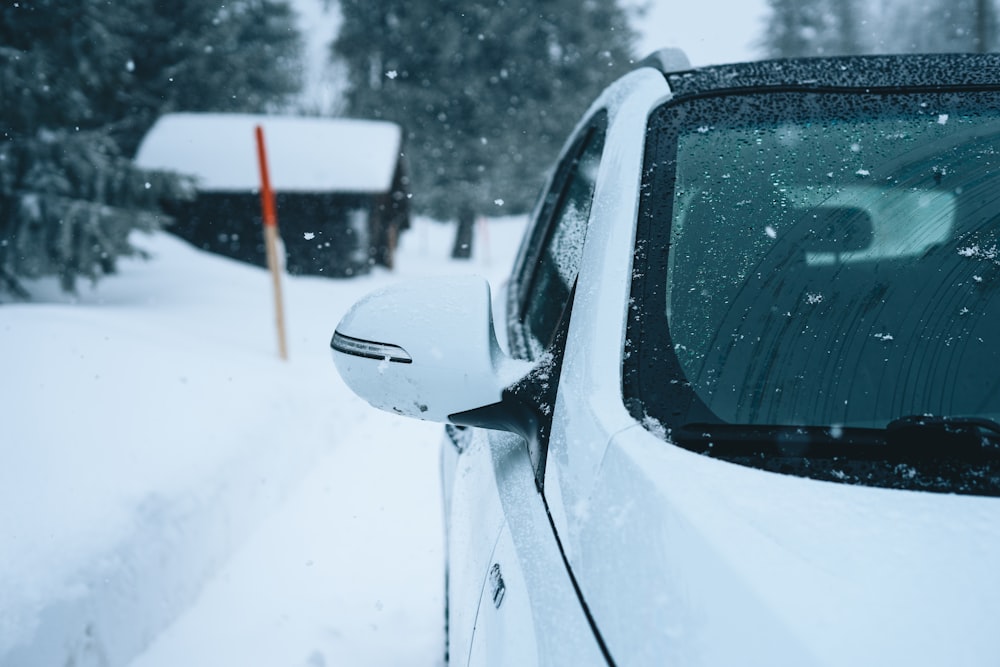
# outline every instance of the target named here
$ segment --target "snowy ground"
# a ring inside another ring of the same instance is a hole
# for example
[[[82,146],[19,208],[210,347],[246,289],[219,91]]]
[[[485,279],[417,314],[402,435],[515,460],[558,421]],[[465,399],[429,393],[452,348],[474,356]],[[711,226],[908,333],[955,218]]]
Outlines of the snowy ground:
[[[421,220],[402,239],[397,270],[348,281],[301,277],[284,280],[290,361],[277,360],[269,279],[263,270],[202,253],[164,233],[138,239],[155,260],[124,262],[119,274],[68,299],[50,284],[35,286],[35,303],[0,305],[0,364],[5,379],[0,414],[4,435],[0,495],[0,664],[158,665],[435,665],[441,660],[442,544],[437,462],[440,427],[377,413],[348,392],[336,375],[328,351],[328,339],[341,315],[361,295],[387,282],[431,274],[480,273],[500,289],[523,229],[523,219],[498,219],[481,229],[472,263],[448,260],[452,228]]]

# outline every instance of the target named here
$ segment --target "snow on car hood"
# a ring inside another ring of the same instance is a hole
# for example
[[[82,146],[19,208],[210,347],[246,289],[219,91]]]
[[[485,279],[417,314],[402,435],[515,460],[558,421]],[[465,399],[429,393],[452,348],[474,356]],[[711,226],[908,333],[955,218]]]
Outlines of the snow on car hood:
[[[668,444],[637,426],[617,435],[608,450],[594,491],[585,507],[577,507],[582,532],[573,536],[573,567],[590,608],[617,665],[850,664],[995,664],[1000,648],[1000,499],[850,486],[764,472],[705,457]]]

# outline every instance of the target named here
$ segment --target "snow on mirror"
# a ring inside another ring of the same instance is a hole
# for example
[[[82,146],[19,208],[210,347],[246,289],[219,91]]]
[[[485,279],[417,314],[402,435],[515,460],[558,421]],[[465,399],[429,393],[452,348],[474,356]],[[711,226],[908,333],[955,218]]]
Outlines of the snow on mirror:
[[[429,421],[449,422],[452,415],[499,403],[504,388],[520,377],[526,369],[503,353],[497,341],[492,319],[490,289],[487,280],[477,277],[423,279],[379,290],[362,299],[340,320],[331,342],[333,359],[342,378],[353,391],[376,408]]]

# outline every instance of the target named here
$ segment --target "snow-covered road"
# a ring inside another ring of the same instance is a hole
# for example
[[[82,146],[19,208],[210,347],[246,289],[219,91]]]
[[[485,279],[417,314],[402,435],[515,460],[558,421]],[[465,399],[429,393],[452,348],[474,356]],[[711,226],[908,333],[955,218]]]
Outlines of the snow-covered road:
[[[346,426],[336,448],[321,459],[286,501],[265,518],[249,541],[206,588],[195,606],[170,628],[132,667],[215,667],[221,665],[280,665],[289,667],[439,665],[443,643],[443,561],[437,457],[441,429],[435,425],[394,418],[367,419],[360,409],[358,422]]]

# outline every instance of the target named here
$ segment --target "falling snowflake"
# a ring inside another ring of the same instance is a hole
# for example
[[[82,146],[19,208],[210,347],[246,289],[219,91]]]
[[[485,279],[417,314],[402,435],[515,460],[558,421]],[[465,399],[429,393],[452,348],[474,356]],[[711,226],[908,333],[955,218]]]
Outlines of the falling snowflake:
[[[306,240],[311,240],[315,238],[315,234],[311,232],[305,232],[302,237]]]
[[[397,78],[398,74],[396,70],[390,70],[385,73],[385,76],[391,80]]]

